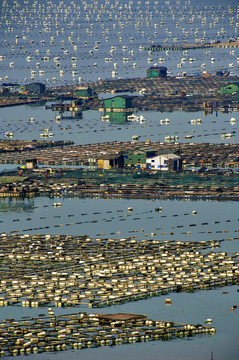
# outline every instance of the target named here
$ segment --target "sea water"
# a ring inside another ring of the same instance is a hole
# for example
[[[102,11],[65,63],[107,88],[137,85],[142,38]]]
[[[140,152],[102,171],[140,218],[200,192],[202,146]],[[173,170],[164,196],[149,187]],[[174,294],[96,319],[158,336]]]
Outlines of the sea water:
[[[0,56],[1,71],[0,76],[3,82],[18,83],[22,85],[31,81],[39,81],[51,85],[66,85],[74,83],[94,81],[99,79],[145,77],[147,68],[154,65],[166,66],[171,76],[181,75],[184,71],[189,75],[196,75],[206,71],[213,74],[218,70],[231,71],[233,75],[238,75],[238,49],[229,48],[188,50],[185,54],[181,51],[161,51],[149,52],[143,49],[154,45],[169,46],[195,43],[199,44],[236,39],[238,35],[237,0],[208,1],[204,0],[199,3],[195,0],[187,1],[176,0],[170,1],[136,1],[124,0],[117,2],[112,2],[103,0],[86,2],[68,1],[63,2],[42,0],[34,2],[20,0],[16,1],[6,0],[1,3],[1,22],[0,33],[1,37]]]
[[[97,110],[82,111],[82,118],[63,118],[60,122],[55,120],[57,113],[45,109],[45,105],[22,105],[10,108],[0,108],[0,138],[7,140],[5,136],[5,132],[12,131],[14,140],[45,140],[40,136],[47,128],[53,136],[44,139],[48,140],[61,140],[72,141],[77,145],[91,144],[100,142],[121,141],[131,141],[133,135],[138,135],[140,141],[163,142],[167,141],[167,136],[173,136],[178,137],[173,141],[189,143],[191,142],[198,143],[238,143],[239,138],[238,134],[239,112],[233,111],[228,113],[214,112],[211,114],[206,114],[202,111],[196,112],[187,112],[179,111],[169,112],[147,111],[138,111],[134,113],[138,116],[143,116],[145,120],[143,123],[136,121],[127,121],[123,123],[111,122],[102,121],[102,113]],[[28,121],[31,117],[35,118],[33,122]],[[230,134],[230,137],[225,137],[226,134]],[[188,134],[191,138],[187,139]]]

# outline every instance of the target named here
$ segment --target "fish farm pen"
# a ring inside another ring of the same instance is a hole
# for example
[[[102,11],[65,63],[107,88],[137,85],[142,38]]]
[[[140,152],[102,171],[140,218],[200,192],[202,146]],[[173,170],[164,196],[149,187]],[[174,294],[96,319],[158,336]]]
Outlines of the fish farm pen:
[[[35,196],[64,197],[98,197],[109,198],[113,197],[120,198],[199,198],[208,198],[220,200],[230,199],[231,200],[238,200],[239,196],[238,174],[233,172],[213,171],[204,173],[192,172],[188,171],[176,173],[168,172],[151,174],[145,171],[132,170],[92,170],[80,169],[76,170],[67,168],[53,169],[51,174],[46,174],[47,170],[43,168],[35,173],[25,171],[25,175],[19,176],[0,176],[0,197],[27,197]]]
[[[166,94],[174,94],[179,93],[182,91],[186,91],[186,93],[195,94],[208,94],[209,88],[214,94],[218,94],[218,90],[220,86],[229,84],[229,83],[238,81],[238,77],[223,78],[219,76],[196,76],[174,77],[169,76],[164,78],[133,78],[112,80],[108,80],[97,82],[91,83],[91,87],[96,93],[105,92],[112,92],[119,93],[124,91],[133,92],[138,91],[145,88],[145,94],[157,94],[161,95]]]
[[[0,285],[1,292],[0,305],[4,306],[21,304],[23,306],[78,306],[86,304],[90,307],[99,307],[139,300],[146,297],[157,296],[176,291],[189,291],[233,284],[237,284],[239,279],[239,254],[212,250],[210,248],[220,247],[221,240],[217,241],[212,240],[195,242],[190,241],[154,240],[151,233],[151,239],[135,239],[130,237],[121,239],[107,238],[91,238],[86,236],[60,235],[26,234],[12,233],[14,234],[1,234],[1,272],[5,273]]]
[[[133,314],[93,314],[84,312],[65,315],[55,316],[54,311],[49,309],[49,317],[41,317],[24,320],[9,319],[4,321],[0,324],[1,334],[0,344],[1,348],[0,352],[0,356],[8,356],[27,355],[39,353],[62,351],[72,349],[81,349],[94,348],[102,346],[110,346],[157,340],[167,340],[198,335],[213,335],[215,332],[215,327],[198,324],[194,325],[190,324],[184,324],[168,321],[152,320],[143,315]]]
[[[13,196],[76,196],[83,197],[88,196],[92,197],[99,196],[103,197],[170,198],[192,198],[237,199],[239,194],[238,171],[237,172],[239,153],[237,144],[222,144],[170,143],[116,142],[111,142],[77,146],[62,142],[46,142],[47,148],[41,149],[42,144],[36,142],[26,143],[6,141],[1,144],[0,162],[4,164],[16,164],[16,169],[11,174],[2,172],[0,178],[0,197]],[[97,168],[97,162],[103,152],[107,156],[118,156],[123,153],[143,149],[157,151],[166,150],[180,155],[183,160],[183,171],[151,171],[136,167],[130,168],[102,170]],[[19,176],[17,166],[24,164],[30,159],[36,159],[38,165],[43,167],[26,170]],[[66,168],[65,165],[72,166],[79,166],[78,169]],[[91,168],[86,169],[80,168],[81,165],[87,165]],[[197,167],[199,171],[189,170]],[[54,168],[55,164],[61,168]]]
[[[91,165],[95,166],[97,162],[102,156],[103,153],[106,156],[119,154],[137,150],[143,148],[145,152],[148,148],[154,151],[169,151],[181,156],[186,167],[201,167],[202,161],[206,167],[234,168],[238,168],[239,148],[239,144],[228,144],[220,143],[216,144],[208,143],[178,143],[174,142],[170,143],[166,142],[126,142],[116,141],[82,145],[78,145],[64,146],[72,144],[71,142],[46,142],[47,149],[39,149],[36,142],[36,149],[24,147],[23,151],[18,151],[18,145],[21,146],[21,141],[16,141],[9,151],[11,140],[2,143],[2,148],[0,152],[0,163],[5,164],[23,164],[29,159],[36,158],[39,165],[53,165]],[[30,144],[34,146],[35,142],[33,140]]]

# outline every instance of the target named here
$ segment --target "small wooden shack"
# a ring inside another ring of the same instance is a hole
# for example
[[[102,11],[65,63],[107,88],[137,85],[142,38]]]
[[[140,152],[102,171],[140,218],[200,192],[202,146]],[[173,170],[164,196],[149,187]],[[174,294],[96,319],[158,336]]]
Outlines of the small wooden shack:
[[[120,95],[122,96],[117,96],[106,99],[104,99],[104,109],[107,111],[123,111],[127,109],[131,109],[132,107],[132,101],[134,97],[133,96],[125,95]]]
[[[120,154],[108,154],[110,155],[105,155],[98,159],[98,168],[108,170],[114,168],[123,168],[124,164],[124,156]]]
[[[178,171],[182,169],[182,162],[181,157],[172,153],[166,153],[164,154],[160,154],[153,157],[149,158],[146,159],[146,166],[148,170],[161,171]]]
[[[39,82],[37,82],[33,83],[27,84],[22,87],[22,91],[25,92],[38,94],[39,93],[44,93],[45,91],[45,85]]]
[[[81,99],[85,99],[85,100],[90,98],[92,95],[92,89],[90,87],[86,86],[78,86],[74,91],[74,96]]]
[[[167,69],[166,67],[154,66],[147,69],[147,78],[163,78],[167,77]]]

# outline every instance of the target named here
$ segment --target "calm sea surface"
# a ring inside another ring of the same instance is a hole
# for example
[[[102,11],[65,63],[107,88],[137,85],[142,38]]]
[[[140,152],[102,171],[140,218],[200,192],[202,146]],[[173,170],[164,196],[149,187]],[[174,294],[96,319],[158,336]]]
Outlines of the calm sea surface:
[[[227,113],[216,112],[206,115],[202,112],[185,112],[181,111],[169,112],[143,111],[136,112],[138,116],[142,115],[145,119],[145,123],[135,122],[127,122],[118,124],[114,122],[106,122],[101,120],[102,113],[96,110],[83,111],[81,119],[63,119],[57,123],[55,119],[57,113],[50,110],[46,110],[44,105],[23,105],[18,107],[6,108],[0,108],[0,135],[2,139],[6,139],[5,132],[10,131],[14,133],[13,139],[30,140],[42,140],[41,135],[46,128],[53,135],[46,140],[69,140],[78,145],[91,144],[98,142],[117,141],[131,141],[133,135],[138,135],[140,141],[144,141],[148,139],[152,142],[164,142],[167,136],[178,136],[177,142],[214,143],[238,143],[239,138],[238,133],[239,113],[234,111]],[[192,124],[191,121],[201,119],[200,123]],[[34,117],[34,122],[28,122],[31,117]],[[192,135],[191,139],[184,139],[188,135]],[[231,137],[224,137],[227,133]]]
[[[205,70],[213,74],[216,70],[225,70],[239,76],[239,49],[206,49],[191,50],[186,53],[174,51],[149,53],[142,48],[154,44],[166,45],[220,41],[226,41],[239,35],[238,0],[170,1],[63,1],[1,1],[0,38],[0,82],[13,82],[22,85],[31,81],[40,81],[48,86],[87,82],[101,79],[144,77],[148,67],[155,64],[165,66],[173,77],[186,71],[188,75],[200,74]],[[86,234],[93,237],[118,237],[134,236],[138,238],[184,241],[219,240],[223,251],[238,251],[239,208],[236,202],[160,200],[94,199],[41,198],[32,199],[0,199],[0,232],[40,233],[45,234]],[[239,351],[238,338],[239,328],[238,311],[230,312],[230,306],[238,304],[238,285],[207,291],[171,294],[172,306],[165,306],[163,296],[102,309],[104,313],[128,312],[144,314],[151,318],[186,323],[203,323],[206,318],[212,318],[212,325],[216,327],[215,335],[207,335],[169,341],[157,341],[94,349],[69,351],[44,355],[30,355],[34,359],[112,359],[209,360],[213,351],[214,360],[237,360]],[[101,114],[97,111],[84,111],[81,118],[56,120],[57,113],[45,109],[45,105],[24,106],[0,108],[0,137],[4,140],[6,131],[14,131],[14,139],[40,139],[40,135],[46,127],[53,133],[52,140],[71,140],[80,145],[114,140],[129,141],[135,133],[141,140],[162,141],[169,135],[178,136],[178,142],[238,143],[238,125],[239,117],[238,112],[205,114],[201,112],[138,112],[146,118],[144,123],[135,122],[115,123],[101,121]],[[19,319],[23,316],[36,316],[40,313],[48,314],[46,309],[16,307],[1,308],[0,319],[13,318]],[[77,312],[76,308],[56,308],[55,314]],[[53,202],[62,202],[62,207],[53,207]],[[193,119],[201,119],[201,123],[191,124]],[[155,212],[155,207],[162,207],[162,213]],[[193,135],[189,141],[184,138],[187,134]],[[128,207],[133,207],[133,212],[128,213]],[[222,137],[226,134],[231,134],[227,139]],[[0,170],[9,166],[1,165]],[[193,210],[197,211],[196,215],[191,214]],[[170,119],[167,125],[164,119]],[[34,121],[28,122],[32,116]]]

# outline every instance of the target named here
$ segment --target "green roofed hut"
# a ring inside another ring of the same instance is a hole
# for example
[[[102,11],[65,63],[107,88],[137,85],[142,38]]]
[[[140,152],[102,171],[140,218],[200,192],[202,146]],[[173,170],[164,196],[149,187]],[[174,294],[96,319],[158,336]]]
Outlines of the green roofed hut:
[[[239,82],[236,82],[229,84],[225,86],[221,86],[220,89],[220,94],[231,94],[235,93],[239,91]]]
[[[133,96],[125,95],[120,95],[122,96],[117,96],[106,99],[104,99],[104,107],[105,111],[123,111],[128,109],[132,109],[132,102],[134,97]]]
[[[134,167],[139,168],[146,167],[146,159],[152,157],[156,155],[156,150],[152,148],[146,147],[140,147],[140,148],[133,150],[128,150],[130,151],[124,153],[124,165],[127,167]]]
[[[162,67],[154,66],[147,69],[147,78],[163,78],[167,77],[167,69],[166,67]]]
[[[78,98],[87,100],[88,99],[91,97],[92,97],[92,89],[90,87],[86,86],[78,86],[74,91],[74,96]]]
[[[22,87],[22,91],[25,92],[37,94],[38,93],[44,93],[45,91],[45,85],[41,83],[37,82],[33,83],[27,84]]]

